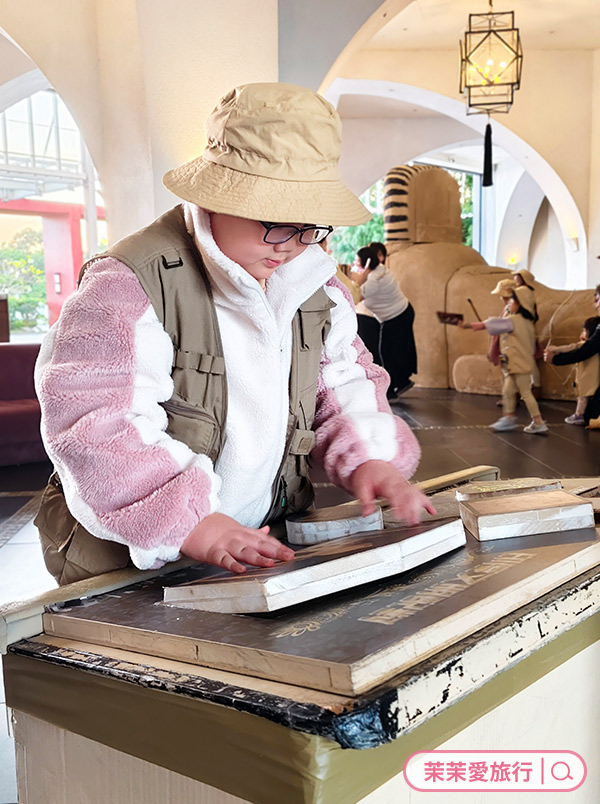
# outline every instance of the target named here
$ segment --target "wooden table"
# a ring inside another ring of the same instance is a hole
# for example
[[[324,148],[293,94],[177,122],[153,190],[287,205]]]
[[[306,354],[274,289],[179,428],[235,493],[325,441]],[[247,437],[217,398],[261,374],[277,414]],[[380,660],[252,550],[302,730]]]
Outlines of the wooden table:
[[[161,634],[150,652],[64,637],[40,632],[44,605],[66,595],[82,600],[101,589],[109,596],[133,577],[116,573],[92,584],[85,582],[55,592],[53,600],[6,608],[0,614],[10,648],[4,662],[7,704],[13,709],[20,801],[65,804],[253,803],[258,804],[386,804],[418,801],[420,795],[409,789],[401,772],[406,760],[415,751],[435,748],[560,749],[579,752],[588,762],[588,780],[570,796],[568,802],[596,802],[600,779],[596,759],[600,745],[597,727],[600,706],[595,691],[600,648],[600,567],[592,567],[462,639],[456,640],[372,687],[355,694],[311,687],[307,676],[302,685],[225,670],[160,656]],[[504,802],[503,794],[497,793],[490,800]]]

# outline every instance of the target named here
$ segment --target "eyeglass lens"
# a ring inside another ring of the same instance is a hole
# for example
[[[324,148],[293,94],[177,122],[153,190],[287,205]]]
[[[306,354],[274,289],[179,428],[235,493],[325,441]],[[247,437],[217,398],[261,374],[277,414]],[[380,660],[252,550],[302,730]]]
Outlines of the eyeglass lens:
[[[300,235],[299,240],[303,245],[317,244],[327,237],[330,232],[329,228],[314,227],[300,230],[296,227],[281,225],[283,226],[273,226],[269,228],[265,234],[264,241],[271,244],[280,244],[286,242],[299,233]]]

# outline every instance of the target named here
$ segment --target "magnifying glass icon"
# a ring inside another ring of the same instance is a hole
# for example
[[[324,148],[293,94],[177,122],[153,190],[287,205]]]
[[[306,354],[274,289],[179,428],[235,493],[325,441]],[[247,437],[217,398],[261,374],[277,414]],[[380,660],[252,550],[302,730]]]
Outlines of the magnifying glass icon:
[[[560,761],[553,764],[551,768],[551,774],[554,779],[558,781],[563,781],[567,779],[573,780],[573,777],[570,772],[570,766],[566,762]],[[556,767],[563,765],[566,769],[566,774],[563,776],[559,776],[555,771]]]

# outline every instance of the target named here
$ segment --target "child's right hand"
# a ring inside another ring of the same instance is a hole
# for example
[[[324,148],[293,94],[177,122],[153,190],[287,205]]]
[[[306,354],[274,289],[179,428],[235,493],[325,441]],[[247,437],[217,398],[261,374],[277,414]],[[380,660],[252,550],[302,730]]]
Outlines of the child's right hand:
[[[288,548],[276,539],[268,535],[269,526],[258,529],[243,526],[231,517],[220,513],[214,513],[204,518],[188,535],[181,548],[183,554],[197,561],[221,567],[237,573],[244,573],[247,569],[242,563],[263,567],[272,567],[275,560],[285,561],[294,558],[294,551]]]

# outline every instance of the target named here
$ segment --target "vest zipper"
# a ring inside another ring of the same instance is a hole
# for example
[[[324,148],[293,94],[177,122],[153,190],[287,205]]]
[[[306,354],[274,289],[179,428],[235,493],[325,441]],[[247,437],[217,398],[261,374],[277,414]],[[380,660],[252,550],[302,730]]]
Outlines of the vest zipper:
[[[191,405],[181,405],[171,402],[162,402],[161,405],[165,410],[191,418],[203,420],[214,424],[216,427],[217,423],[211,415],[198,409]]]
[[[206,448],[205,454],[215,463],[218,456],[211,457],[219,432],[219,427],[214,417],[204,411],[199,410],[191,405],[178,404],[171,401],[160,403],[166,411],[192,419],[206,422],[213,426],[214,430],[209,443]],[[221,449],[225,441],[224,435],[221,444]]]

